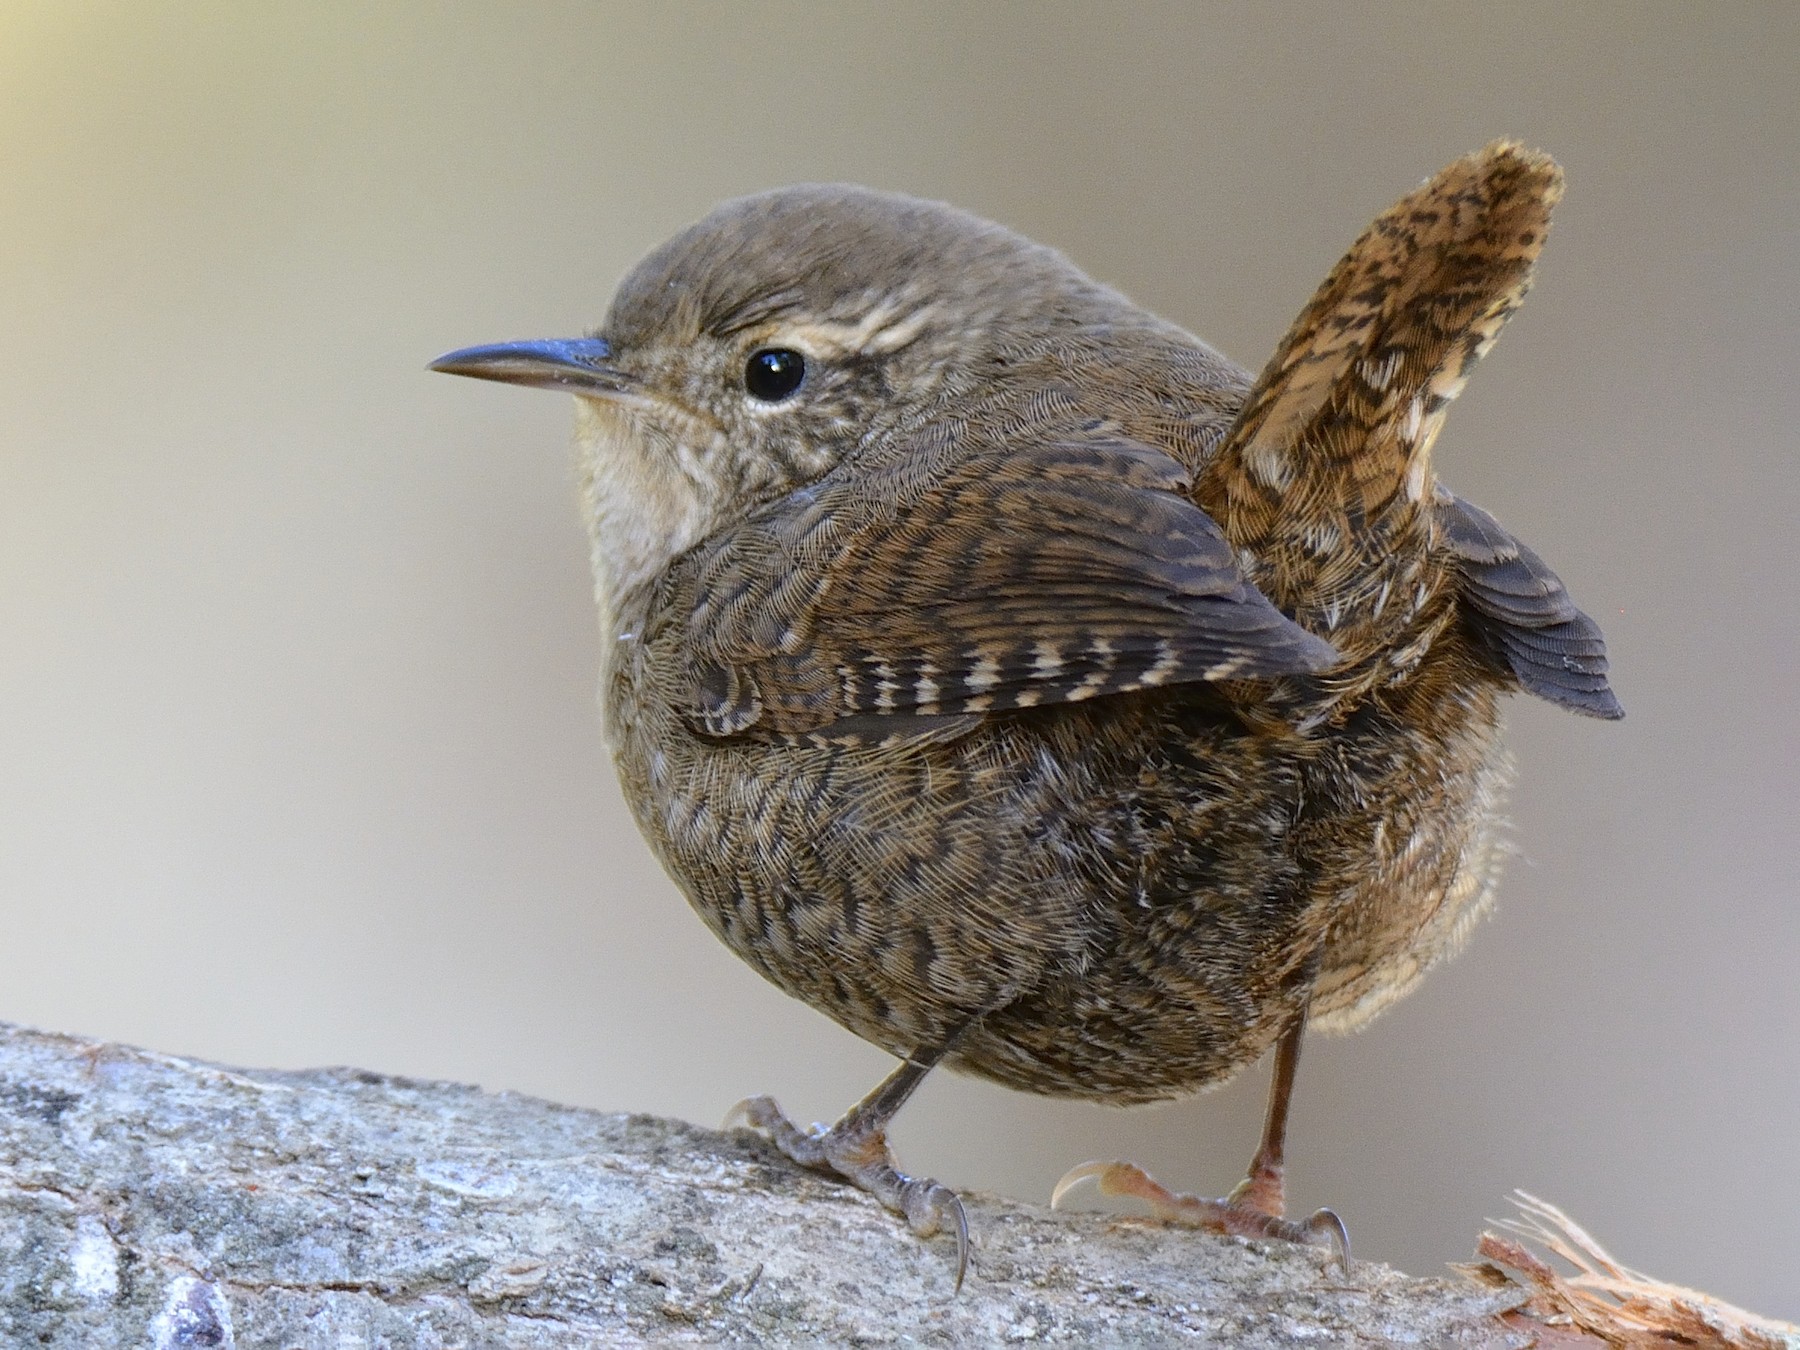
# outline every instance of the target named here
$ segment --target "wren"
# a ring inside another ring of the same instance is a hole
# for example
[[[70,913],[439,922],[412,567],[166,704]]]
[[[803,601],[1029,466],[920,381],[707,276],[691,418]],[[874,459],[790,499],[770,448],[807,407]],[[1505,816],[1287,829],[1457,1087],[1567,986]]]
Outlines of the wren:
[[[1430,457],[1448,405],[1525,294],[1563,178],[1550,158],[1503,141],[1453,163],[1379,217],[1332,271],[1256,379],[1180,328],[1087,277],[1057,252],[950,206],[848,185],[799,185],[728,202],[657,249],[624,279],[594,336],[463,349],[433,369],[573,393],[581,484],[604,632],[602,705],[624,794],[645,837],[708,927],[761,975],[903,1062],[832,1128],[797,1129],[767,1097],[739,1109],[789,1157],[862,1186],[922,1234],[954,1233],[960,1285],[969,1243],[962,1205],[947,1187],[899,1171],[885,1141],[888,1121],[938,1063],[1022,1090],[1126,1105],[1195,1093],[1276,1050],[1269,1115],[1247,1180],[1222,1201],[1172,1194],[1130,1163],[1086,1164],[1065,1177],[1140,1196],[1171,1221],[1349,1249],[1334,1213],[1284,1217],[1285,1122],[1303,1030],[1349,1031],[1392,1003],[1462,942],[1496,886],[1509,762],[1499,739],[1502,697],[1521,689],[1588,716],[1618,718],[1601,634],[1535,552],[1437,480]]]

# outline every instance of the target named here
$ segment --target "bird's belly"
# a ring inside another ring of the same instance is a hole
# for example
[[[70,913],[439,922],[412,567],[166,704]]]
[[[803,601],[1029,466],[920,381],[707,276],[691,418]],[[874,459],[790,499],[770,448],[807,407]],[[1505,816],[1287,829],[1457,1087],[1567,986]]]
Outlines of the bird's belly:
[[[621,777],[641,828],[699,915],[736,954],[771,981],[873,1043],[901,1056],[944,1041],[973,1014],[1007,1003],[1057,970],[1079,965],[1088,940],[1082,887],[1039,822],[1049,814],[1030,757],[988,736],[900,751],[797,744],[707,742],[665,726],[620,740],[615,747]]]
[[[932,1048],[978,1017],[950,1062],[1023,1090],[1133,1102],[1178,1095],[1219,1080],[1258,1057],[1303,999],[1308,902],[1286,838],[1299,772],[1259,743],[1205,721],[1171,725],[1146,708],[1097,716],[1077,709],[985,726],[957,741],[904,750],[706,742],[669,727],[646,727],[615,742],[621,775],[643,830],[701,917],[733,951],[775,984],[896,1055]]]
[[[1311,1026],[1332,1034],[1356,1029],[1413,989],[1431,965],[1456,953],[1491,901],[1505,851],[1501,811],[1513,766],[1500,743],[1497,701],[1491,692],[1465,689],[1458,697],[1435,699],[1427,683],[1396,718],[1344,738],[1330,767],[1336,800],[1320,813],[1304,844],[1323,904],[1331,916],[1311,1005]]]
[[[1113,708],[1103,725],[1070,718],[1055,730],[1101,772],[1084,787],[1087,816],[1082,826],[1094,857],[1093,942],[1087,964],[1074,976],[1054,980],[986,1020],[959,1052],[958,1066],[1021,1089],[1126,1104],[1181,1096],[1223,1081],[1258,1058],[1290,1023],[1305,999],[1323,919],[1295,844],[1306,749],[1300,742],[1256,735],[1191,699],[1147,696],[1131,708]]]

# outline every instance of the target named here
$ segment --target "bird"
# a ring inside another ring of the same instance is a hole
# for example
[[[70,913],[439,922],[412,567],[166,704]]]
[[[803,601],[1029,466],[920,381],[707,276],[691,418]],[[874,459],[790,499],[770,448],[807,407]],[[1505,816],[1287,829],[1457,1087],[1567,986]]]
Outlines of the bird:
[[[791,1159],[865,1189],[922,1237],[953,1235],[960,1289],[971,1249],[962,1200],[939,1181],[903,1172],[887,1141],[889,1122],[938,1065],[1027,1092],[1125,1105],[1183,1096],[1220,1083],[1273,1051],[1269,1109],[1245,1182],[1220,1199],[1178,1194],[1130,1162],[1087,1162],[1063,1178],[1140,1198],[1168,1222],[1318,1246],[1349,1265],[1349,1231],[1333,1210],[1286,1217],[1286,1122],[1304,1032],[1359,1028],[1458,948],[1491,901],[1505,848],[1502,701],[1521,690],[1592,718],[1620,717],[1601,633],[1535,551],[1437,479],[1432,452],[1449,404],[1526,293],[1564,177],[1549,155],[1503,140],[1449,164],[1378,217],[1327,276],[1258,377],[1031,239],[953,206],[849,184],[800,184],[727,201],[653,251],[620,281],[601,326],[580,338],[505,342],[451,351],[432,370],[573,394],[577,468],[602,624],[601,700],[609,747],[637,826],[701,920],[763,977],[901,1062],[833,1126],[799,1127],[766,1095],[735,1112]]]

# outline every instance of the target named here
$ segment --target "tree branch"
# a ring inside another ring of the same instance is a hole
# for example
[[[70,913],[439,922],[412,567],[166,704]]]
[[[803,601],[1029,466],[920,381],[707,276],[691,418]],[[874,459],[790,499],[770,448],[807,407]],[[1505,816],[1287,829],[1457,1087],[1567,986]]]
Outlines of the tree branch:
[[[1527,1345],[1531,1333],[1499,1317],[1528,1297],[1519,1285],[1408,1277],[1366,1261],[1342,1275],[1320,1253],[971,1196],[975,1256],[967,1287],[953,1298],[949,1243],[919,1241],[863,1194],[797,1169],[749,1134],[720,1134],[649,1116],[599,1114],[514,1095],[339,1069],[304,1072],[244,1071],[0,1025],[0,1343],[58,1346],[580,1346],[596,1344],[829,1342],[1226,1344],[1236,1346]]]

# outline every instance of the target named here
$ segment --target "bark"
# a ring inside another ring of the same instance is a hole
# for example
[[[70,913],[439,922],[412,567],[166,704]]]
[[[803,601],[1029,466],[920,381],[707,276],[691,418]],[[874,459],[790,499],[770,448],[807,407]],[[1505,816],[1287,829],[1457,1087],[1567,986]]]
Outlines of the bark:
[[[0,1025],[0,1343],[9,1346],[574,1346],[653,1343],[1116,1344],[1525,1346],[1534,1327],[1503,1315],[1529,1297],[1517,1282],[1409,1277],[1369,1261],[1336,1272],[1321,1253],[1094,1215],[1063,1214],[988,1196],[967,1196],[976,1252],[966,1287],[953,1296],[951,1243],[919,1240],[863,1194],[794,1167],[749,1133],[722,1134],[651,1116],[602,1114],[514,1095],[347,1070],[247,1071]]]

